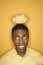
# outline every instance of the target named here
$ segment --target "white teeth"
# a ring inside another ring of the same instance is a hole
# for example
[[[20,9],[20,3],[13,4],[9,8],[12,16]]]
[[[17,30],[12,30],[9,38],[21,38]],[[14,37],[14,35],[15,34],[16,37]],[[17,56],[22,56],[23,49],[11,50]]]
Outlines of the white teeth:
[[[21,49],[25,46],[19,46],[20,50]]]

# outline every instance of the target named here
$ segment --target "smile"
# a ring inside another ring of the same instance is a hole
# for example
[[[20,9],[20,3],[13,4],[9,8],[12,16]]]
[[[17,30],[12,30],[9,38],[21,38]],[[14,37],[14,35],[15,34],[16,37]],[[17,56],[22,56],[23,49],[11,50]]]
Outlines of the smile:
[[[21,50],[22,49],[24,48],[24,45],[18,46]]]

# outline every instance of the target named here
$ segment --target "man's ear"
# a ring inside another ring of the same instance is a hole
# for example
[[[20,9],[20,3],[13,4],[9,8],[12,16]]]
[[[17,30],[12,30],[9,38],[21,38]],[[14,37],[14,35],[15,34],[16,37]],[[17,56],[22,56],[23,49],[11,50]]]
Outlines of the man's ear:
[[[28,35],[28,42],[29,40],[29,33]]]

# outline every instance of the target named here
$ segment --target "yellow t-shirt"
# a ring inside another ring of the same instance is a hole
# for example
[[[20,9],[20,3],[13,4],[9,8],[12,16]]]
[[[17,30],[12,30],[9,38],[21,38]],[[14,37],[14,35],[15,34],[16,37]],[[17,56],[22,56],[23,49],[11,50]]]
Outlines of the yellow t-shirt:
[[[27,48],[26,55],[25,53],[24,57],[19,56],[16,51],[15,48],[12,48],[12,49],[0,58],[0,65],[42,65],[43,63],[42,64],[43,60],[41,59],[43,59],[42,55],[40,53],[33,49],[29,48]]]

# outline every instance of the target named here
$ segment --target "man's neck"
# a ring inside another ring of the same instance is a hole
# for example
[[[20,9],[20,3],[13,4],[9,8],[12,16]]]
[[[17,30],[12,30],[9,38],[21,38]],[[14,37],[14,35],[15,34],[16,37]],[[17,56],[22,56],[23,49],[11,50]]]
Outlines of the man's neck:
[[[23,57],[26,53],[26,51],[22,53],[18,52],[16,53],[20,56]]]

